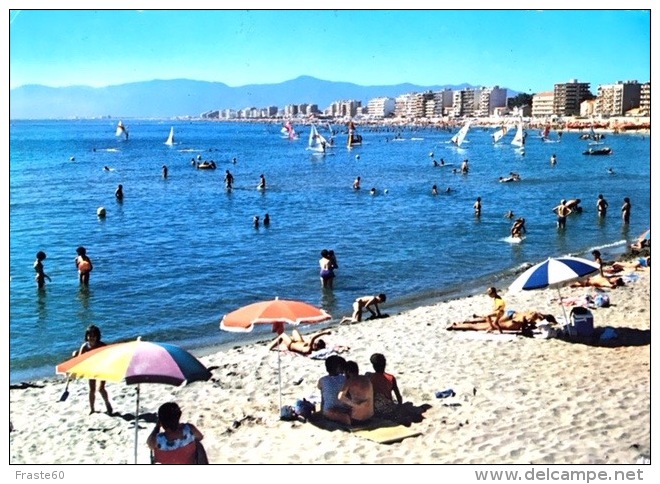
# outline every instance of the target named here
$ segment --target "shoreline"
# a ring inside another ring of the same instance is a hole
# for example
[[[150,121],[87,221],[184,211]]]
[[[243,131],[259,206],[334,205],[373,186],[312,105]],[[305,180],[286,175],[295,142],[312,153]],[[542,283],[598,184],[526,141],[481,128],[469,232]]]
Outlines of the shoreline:
[[[536,262],[510,267],[501,273],[485,275],[450,287],[444,290],[437,288],[401,297],[389,297],[383,313],[398,314],[413,310],[421,306],[429,306],[473,296],[482,293],[484,287],[505,283],[510,283],[515,277]],[[198,357],[206,356],[221,351],[265,342],[273,339],[270,332],[262,333],[246,333],[239,335],[237,340],[225,341],[217,340],[228,333],[218,330],[219,334],[214,337],[205,336],[194,340],[176,341],[171,343],[181,346]],[[9,383],[14,385],[35,380],[54,378],[54,367],[61,362],[57,361],[51,365],[35,368],[21,370],[10,372]],[[611,245],[607,244],[606,248],[600,247],[589,248],[582,253],[573,255],[589,258],[591,250],[596,249],[601,250],[604,260],[621,260],[629,254],[626,250],[627,245]],[[353,308],[347,307],[330,321],[319,327],[336,327],[339,320],[344,316],[350,316]],[[203,342],[208,339],[215,340],[210,343]],[[218,326],[222,316],[218,317]]]
[[[390,445],[377,444],[347,432],[322,430],[309,423],[279,421],[278,402],[277,356],[262,343],[244,345],[199,357],[212,371],[213,379],[179,388],[163,385],[141,385],[138,463],[148,463],[148,450],[144,443],[153,426],[154,413],[164,401],[177,401],[183,409],[183,421],[193,422],[205,435],[204,443],[211,463],[386,463],[633,464],[650,453],[650,268],[633,271],[638,279],[610,292],[611,307],[591,309],[598,332],[612,327],[618,338],[585,342],[479,334],[444,330],[449,324],[489,312],[493,301],[481,292],[474,295],[418,307],[380,319],[332,327],[327,343],[351,347],[342,357],[358,362],[361,372],[370,371],[369,355],[379,351],[387,357],[387,371],[396,375],[405,402],[424,409],[422,421],[410,426],[423,435]],[[108,382],[107,389],[117,415],[88,414],[87,385],[82,379],[72,382],[68,401],[59,402],[65,379],[61,376],[10,387],[10,464],[133,463],[135,386]],[[281,353],[282,404],[293,405],[297,399],[317,396],[316,381],[325,373],[324,362],[287,352]],[[504,284],[498,284],[510,309],[533,310],[561,316],[554,289],[509,294]],[[562,288],[564,299],[580,297],[594,288]],[[451,388],[456,396],[437,400],[434,392]]]

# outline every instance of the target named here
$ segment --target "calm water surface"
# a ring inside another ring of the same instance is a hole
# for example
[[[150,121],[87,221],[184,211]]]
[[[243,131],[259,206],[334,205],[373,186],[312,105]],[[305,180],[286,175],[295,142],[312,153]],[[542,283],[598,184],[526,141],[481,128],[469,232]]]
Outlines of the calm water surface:
[[[115,138],[116,120],[78,121],[15,121],[10,126],[10,368],[11,380],[49,374],[80,344],[86,325],[99,324],[107,342],[136,338],[172,342],[191,347],[239,340],[245,336],[221,332],[218,327],[221,316],[241,306],[272,297],[300,299],[322,306],[337,318],[349,313],[352,299],[363,294],[385,292],[391,301],[384,309],[389,311],[502,282],[523,265],[561,254],[583,254],[597,246],[614,253],[650,226],[650,137],[609,134],[604,141],[615,153],[610,156],[583,156],[589,143],[568,132],[558,143],[542,143],[536,131],[529,131],[525,157],[510,145],[511,132],[501,145],[493,146],[489,130],[472,128],[462,149],[447,143],[453,133],[432,129],[402,130],[403,141],[393,141],[394,131],[361,129],[365,144],[348,151],[345,134],[337,135],[337,146],[322,158],[306,150],[308,127],[298,126],[302,136],[296,141],[282,140],[278,124],[126,120],[131,139]],[[322,248],[335,249],[340,264],[333,292],[322,292],[318,276],[319,253]],[[562,199],[581,198],[585,212],[570,217],[565,232],[557,231],[551,210]],[[88,290],[79,286],[74,260],[77,246],[84,245],[95,265]],[[512,222],[503,216],[508,209],[527,219],[528,236],[522,244],[504,243]],[[52,279],[44,291],[37,291],[32,264],[39,249],[49,254],[44,267]],[[195,170],[190,160],[199,156],[217,161],[217,171]],[[626,195],[633,202],[631,225],[621,223],[620,208]],[[605,220],[597,218],[595,204],[599,192],[611,203]],[[270,214],[271,226],[254,229],[252,216]],[[222,182],[226,168],[235,176],[235,189],[228,194]],[[522,174],[520,183],[498,183],[498,178],[514,171]],[[468,175],[452,173],[466,157],[471,168]],[[482,197],[482,217],[475,218],[472,207],[477,196]],[[431,195],[431,185],[453,189],[450,194]],[[124,203],[116,202],[114,192],[119,183],[124,187]],[[265,192],[255,190],[262,172],[269,186]],[[450,165],[443,168],[433,168],[431,154]],[[176,145],[163,144],[174,125]],[[351,188],[355,176],[363,178],[360,192]],[[105,206],[108,217],[99,220],[96,209]],[[168,180],[160,176],[163,164],[169,166]],[[555,152],[559,163],[552,168],[548,159]],[[380,191],[375,197],[367,193],[372,186]]]

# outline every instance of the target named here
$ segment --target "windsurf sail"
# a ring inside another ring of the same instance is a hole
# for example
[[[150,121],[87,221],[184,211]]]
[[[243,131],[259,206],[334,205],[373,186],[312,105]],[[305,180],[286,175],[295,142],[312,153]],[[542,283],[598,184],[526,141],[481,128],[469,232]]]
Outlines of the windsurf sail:
[[[127,140],[128,138],[128,131],[127,129],[121,120],[120,120],[117,125],[116,132],[116,136],[121,136],[123,135]]]
[[[326,139],[319,133],[315,125],[311,124],[310,131],[308,142],[308,149],[315,152],[320,153],[325,153],[328,143]]]
[[[168,137],[165,143],[166,145],[171,146],[174,144],[174,130],[172,126]]]
[[[470,121],[468,120],[464,126],[451,138],[451,142],[457,146],[461,146],[469,130],[470,125]]]
[[[347,145],[349,149],[354,146],[361,145],[362,143],[362,136],[356,133],[356,128],[354,122],[351,120],[348,125],[348,141]]]
[[[511,143],[511,144],[520,148],[523,148],[525,143],[523,127],[522,128],[522,123],[521,121],[518,125],[516,133]]]
[[[283,127],[282,126],[281,133],[286,136],[283,136],[291,140],[294,139],[298,139],[298,135],[290,121],[287,121]]]
[[[550,125],[546,125],[542,133],[542,138],[544,139],[548,139],[550,133],[551,127]]]
[[[493,142],[496,143],[502,139],[507,133],[508,132],[508,128],[504,126],[502,126],[492,135],[493,139]]]

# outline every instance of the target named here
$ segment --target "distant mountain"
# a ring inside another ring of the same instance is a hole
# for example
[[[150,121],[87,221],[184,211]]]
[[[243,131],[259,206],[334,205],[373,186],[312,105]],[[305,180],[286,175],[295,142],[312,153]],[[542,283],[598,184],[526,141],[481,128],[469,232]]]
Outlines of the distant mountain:
[[[223,83],[199,81],[184,79],[147,81],[97,88],[78,86],[55,88],[39,85],[26,85],[10,90],[10,119],[57,119],[79,117],[83,118],[107,116],[120,117],[162,117],[195,116],[211,110],[275,106],[281,108],[288,104],[317,104],[322,111],[333,102],[341,100],[361,100],[364,106],[371,99],[381,96],[395,97],[404,93],[472,88],[470,84],[422,86],[407,83],[387,86],[362,86],[350,83],[326,81],[307,76],[303,76],[277,84],[256,84],[237,87],[230,87]],[[516,94],[509,91],[509,96]]]

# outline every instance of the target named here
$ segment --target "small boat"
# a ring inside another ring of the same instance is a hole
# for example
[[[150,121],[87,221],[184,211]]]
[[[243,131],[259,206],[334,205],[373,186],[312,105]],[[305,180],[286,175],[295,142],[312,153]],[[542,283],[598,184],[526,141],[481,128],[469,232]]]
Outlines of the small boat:
[[[347,146],[350,150],[353,146],[357,146],[362,145],[362,136],[356,132],[356,128],[354,123],[350,120],[348,127],[348,135]]]
[[[500,128],[491,135],[493,139],[493,143],[497,143],[499,141],[506,135],[508,131],[508,127],[504,126],[501,126]]]
[[[608,147],[602,147],[604,148],[593,149],[595,148],[590,148],[582,153],[584,154],[582,155],[608,155],[612,154],[612,149]]]
[[[325,154],[328,143],[326,139],[319,133],[315,125],[313,123],[310,128],[310,131],[307,149],[312,151],[318,154]]]
[[[205,161],[197,164],[197,169],[210,170],[214,170],[218,167],[216,167],[216,163],[213,161]]]
[[[451,143],[452,143],[458,147],[460,147],[462,143],[463,143],[468,132],[470,127],[471,122],[469,119],[465,124],[451,139]]]
[[[127,141],[129,135],[127,129],[121,120],[120,120],[117,125],[115,135],[118,136],[124,136]]]
[[[165,143],[166,145],[171,146],[174,144],[174,131],[172,126],[168,137]]]
[[[521,150],[524,150],[525,140],[525,135],[524,130],[522,124],[523,123],[519,121],[516,133],[512,141],[511,140],[511,145],[515,146]]]

